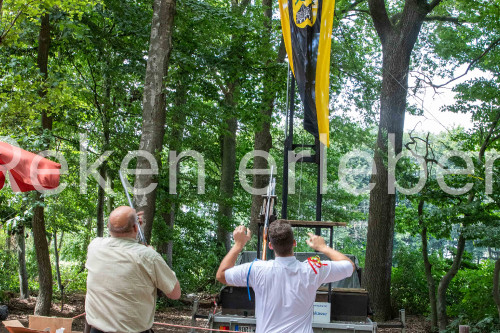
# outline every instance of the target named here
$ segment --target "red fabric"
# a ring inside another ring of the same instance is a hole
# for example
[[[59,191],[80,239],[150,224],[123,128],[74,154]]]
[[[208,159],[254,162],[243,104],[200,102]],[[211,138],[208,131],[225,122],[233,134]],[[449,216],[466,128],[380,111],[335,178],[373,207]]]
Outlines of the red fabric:
[[[11,185],[14,192],[25,192],[35,190],[40,191],[58,188],[60,176],[59,169],[61,168],[60,164],[54,162],[40,156],[13,146],[4,142],[0,142],[0,190],[3,186],[5,181],[5,174],[6,168],[10,175]],[[36,181],[38,179],[38,185]]]
[[[5,175],[2,171],[1,169],[0,172],[0,190],[4,187],[5,179]]]

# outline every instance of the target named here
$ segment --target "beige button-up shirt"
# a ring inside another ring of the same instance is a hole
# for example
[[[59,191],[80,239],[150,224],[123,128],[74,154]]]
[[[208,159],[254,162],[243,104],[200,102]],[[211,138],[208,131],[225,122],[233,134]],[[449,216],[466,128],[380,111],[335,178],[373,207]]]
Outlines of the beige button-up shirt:
[[[87,322],[92,326],[104,332],[118,332],[123,333],[140,332],[150,329],[153,323],[156,301],[157,288],[168,294],[172,292],[177,282],[176,276],[163,259],[156,251],[139,243],[134,239],[109,237],[110,238],[96,238],[89,244],[86,266],[88,271],[85,309]]]

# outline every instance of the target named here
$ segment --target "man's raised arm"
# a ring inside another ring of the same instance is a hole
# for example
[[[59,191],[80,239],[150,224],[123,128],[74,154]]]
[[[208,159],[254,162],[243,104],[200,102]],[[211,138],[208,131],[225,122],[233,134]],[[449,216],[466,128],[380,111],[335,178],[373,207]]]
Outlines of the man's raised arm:
[[[217,272],[216,279],[223,284],[227,284],[225,276],[225,271],[235,266],[237,258],[239,254],[243,249],[246,244],[251,238],[252,235],[250,230],[243,226],[239,226],[233,231],[233,236],[235,244],[234,245],[222,261]]]
[[[332,261],[339,261],[346,260],[351,263],[353,267],[353,271],[356,271],[356,266],[348,257],[341,253],[327,246],[325,240],[320,236],[309,233],[307,234],[311,237],[306,240],[307,244],[316,251],[323,253]]]

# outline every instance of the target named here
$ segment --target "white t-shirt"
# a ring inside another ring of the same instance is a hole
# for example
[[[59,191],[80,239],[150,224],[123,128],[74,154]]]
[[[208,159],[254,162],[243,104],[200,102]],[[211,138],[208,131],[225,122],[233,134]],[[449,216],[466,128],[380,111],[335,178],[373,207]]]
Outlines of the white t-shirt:
[[[308,261],[301,262],[293,256],[289,257],[278,257],[274,260],[264,261],[255,261],[252,266],[248,280],[249,286],[253,288],[255,296],[256,333],[312,333],[313,306],[316,296],[316,292],[321,284],[338,281],[351,276],[353,272],[353,265],[348,261],[323,261],[324,266],[311,265]],[[228,285],[243,287],[247,285],[247,277],[251,263],[247,263],[232,268],[225,271],[225,278]]]

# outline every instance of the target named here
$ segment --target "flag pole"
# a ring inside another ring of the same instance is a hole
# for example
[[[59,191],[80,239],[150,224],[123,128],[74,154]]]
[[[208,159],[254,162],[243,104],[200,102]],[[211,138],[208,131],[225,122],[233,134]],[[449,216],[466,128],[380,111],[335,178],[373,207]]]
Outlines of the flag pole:
[[[282,207],[281,216],[282,219],[287,219],[288,191],[288,183],[289,173],[288,166],[289,162],[288,157],[288,152],[292,150],[293,142],[293,124],[295,104],[295,79],[293,75],[291,70],[289,68],[288,73],[290,80],[290,87],[288,99],[289,101],[289,107],[287,111],[287,118],[288,124],[285,124],[285,139],[283,173],[282,203]]]

